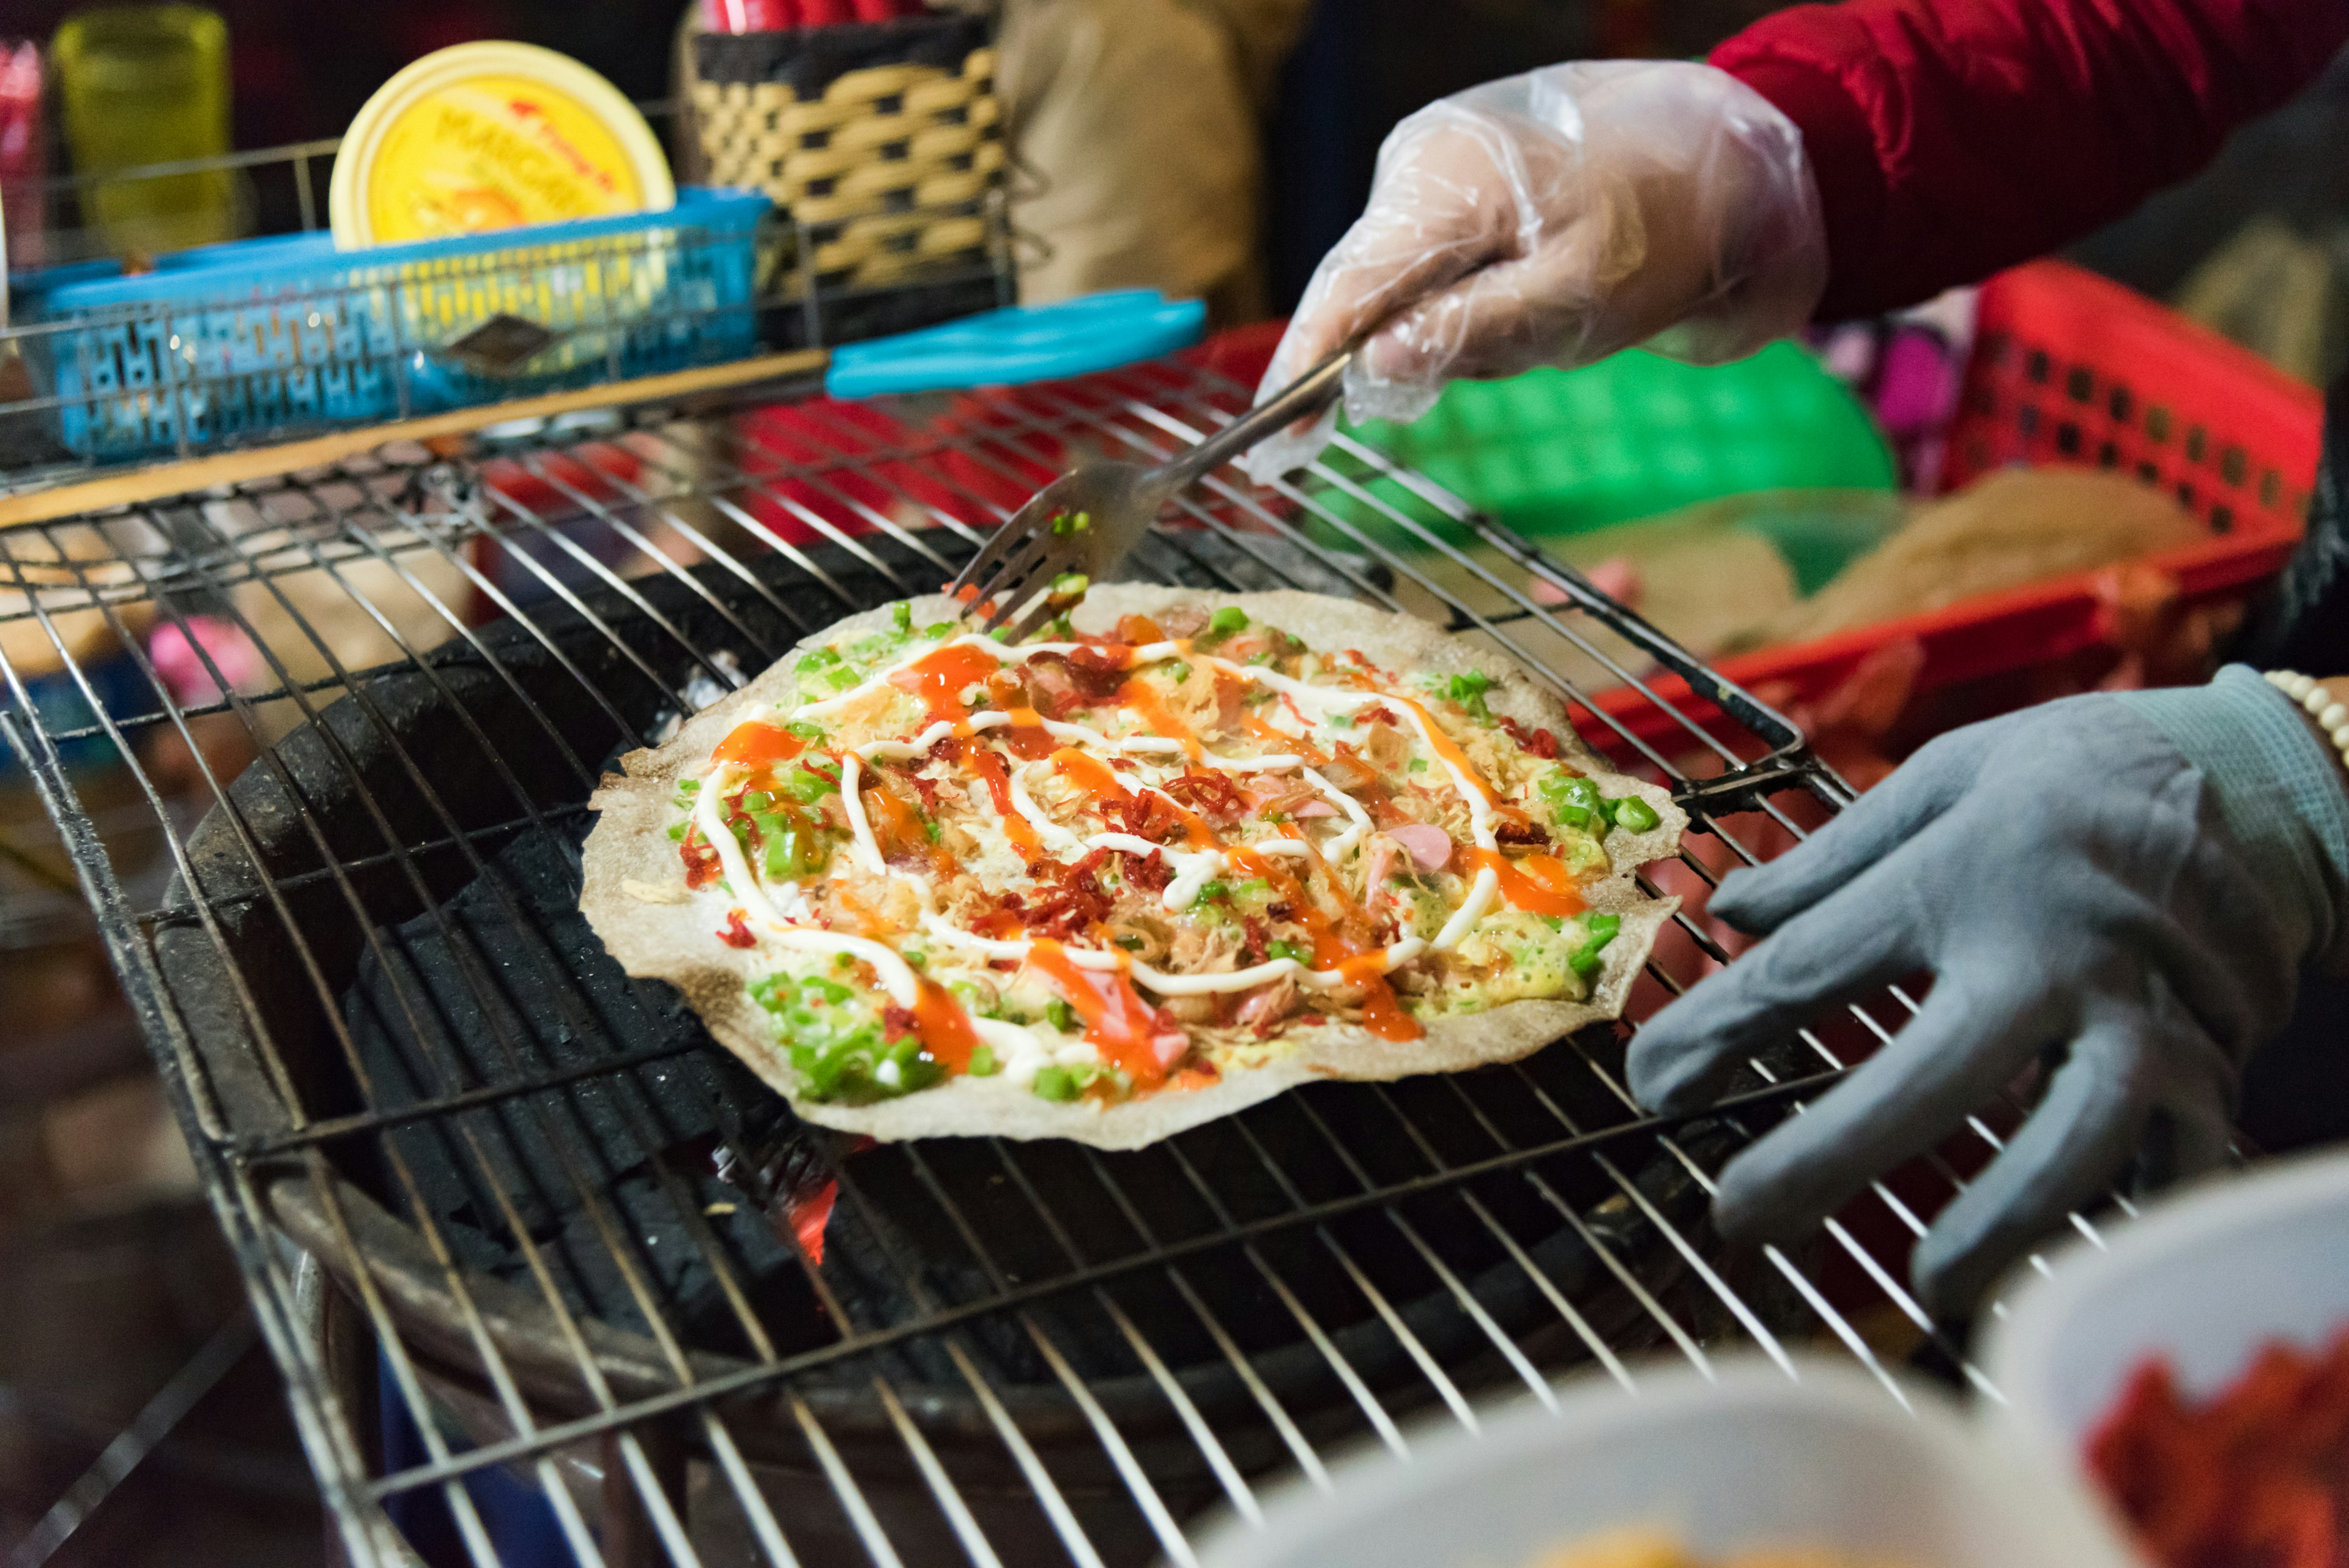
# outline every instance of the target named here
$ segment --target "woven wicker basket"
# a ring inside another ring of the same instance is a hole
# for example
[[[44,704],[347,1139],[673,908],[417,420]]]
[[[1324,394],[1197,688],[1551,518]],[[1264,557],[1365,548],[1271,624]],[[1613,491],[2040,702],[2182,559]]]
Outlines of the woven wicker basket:
[[[994,228],[1006,158],[993,77],[995,55],[980,25],[963,17],[925,18],[775,34],[702,36],[695,41],[700,77],[693,88],[698,129],[712,183],[761,190],[800,225],[806,247],[796,262],[799,280],[826,288],[885,287],[984,261]]]

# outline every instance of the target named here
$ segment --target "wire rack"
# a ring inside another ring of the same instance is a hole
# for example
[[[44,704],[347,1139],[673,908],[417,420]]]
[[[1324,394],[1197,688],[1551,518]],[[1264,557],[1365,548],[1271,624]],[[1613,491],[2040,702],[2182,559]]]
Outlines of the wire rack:
[[[1886,1038],[1912,1005],[1898,992],[1789,1043],[1702,1119],[1659,1122],[1630,1102],[1619,1067],[1634,1023],[1728,956],[1702,905],[1718,874],[1789,846],[1848,799],[1791,726],[1524,541],[1351,439],[1309,474],[1265,491],[1225,470],[1169,509],[1131,569],[1214,593],[1293,585],[1414,611],[1544,671],[1593,744],[1673,790],[1695,820],[1686,848],[1645,877],[1684,900],[1621,1024],[1587,1030],[1516,1065],[1385,1085],[1319,1085],[1130,1156],[988,1139],[872,1147],[797,1127],[656,985],[622,980],[576,919],[576,850],[597,773],[842,615],[947,579],[989,525],[1081,450],[1160,457],[1245,408],[1248,390],[1201,354],[1020,393],[632,417],[442,455],[415,451],[122,514],[3,533],[5,732],[19,776],[56,820],[161,1068],[350,1560],[397,1563],[429,1514],[470,1563],[502,1561],[485,1487],[493,1475],[533,1500],[580,1563],[1188,1563],[1206,1520],[1256,1521],[1268,1485],[1325,1485],[1331,1453],[1366,1443],[1409,1454],[1413,1418],[1475,1425],[1478,1400],[1586,1368],[1633,1386],[1641,1360],[1840,1347],[1899,1397],[1898,1366],[1983,1385],[1899,1278],[1909,1243],[2000,1143],[1996,1114],[1859,1199],[1806,1244],[1739,1253],[1711,1236],[1704,1209],[1721,1163]],[[96,803],[140,804],[174,875],[160,893],[117,866]],[[1654,696],[1658,671],[1699,694],[1676,707]],[[63,678],[80,704],[35,701],[36,684]]]

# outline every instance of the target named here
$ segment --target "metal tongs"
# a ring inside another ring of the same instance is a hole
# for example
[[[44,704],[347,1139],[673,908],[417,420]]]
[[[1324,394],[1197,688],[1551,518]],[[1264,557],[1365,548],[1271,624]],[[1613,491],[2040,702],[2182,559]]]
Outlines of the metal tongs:
[[[947,590],[964,602],[963,618],[980,618],[981,629],[991,632],[1013,620],[1011,640],[1023,640],[1048,621],[1071,596],[1053,588],[1073,574],[1090,581],[1106,577],[1138,543],[1164,505],[1185,486],[1291,424],[1319,416],[1337,397],[1356,348],[1350,344],[1325,359],[1274,397],[1162,464],[1153,466],[1105,459],[1085,462],[1037,493],[1000,526]]]

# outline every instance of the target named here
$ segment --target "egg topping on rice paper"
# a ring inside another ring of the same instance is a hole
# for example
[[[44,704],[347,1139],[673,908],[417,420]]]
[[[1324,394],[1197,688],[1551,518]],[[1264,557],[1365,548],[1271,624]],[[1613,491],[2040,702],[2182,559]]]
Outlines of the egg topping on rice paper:
[[[1020,646],[970,633],[942,597],[895,605],[840,622],[603,781],[585,857],[585,913],[628,972],[676,982],[719,1037],[812,1122],[889,1138],[958,1134],[1070,1137],[1104,1147],[1135,1147],[1319,1076],[1381,1080],[1517,1059],[1590,1020],[1617,1016],[1672,901],[1643,895],[1632,870],[1674,851],[1686,819],[1661,788],[1614,774],[1578,741],[1557,701],[1507,660],[1409,617],[1294,591],[1208,598],[1195,590],[1119,584],[1094,588],[1070,616]]]

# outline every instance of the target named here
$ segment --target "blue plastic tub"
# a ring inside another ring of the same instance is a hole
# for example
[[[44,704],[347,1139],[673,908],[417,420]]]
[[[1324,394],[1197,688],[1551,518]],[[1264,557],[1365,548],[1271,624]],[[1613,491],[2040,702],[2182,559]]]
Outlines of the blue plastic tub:
[[[20,325],[63,324],[24,340],[43,395],[57,398],[57,431],[66,448],[93,460],[145,457],[295,430],[380,421],[576,385],[737,358],[756,349],[757,231],[771,204],[758,192],[688,189],[671,210],[344,253],[323,233],[233,242],[161,256],[153,271],[127,276],[114,262],[81,264],[20,276],[11,284]],[[515,317],[554,335],[541,349],[493,375],[450,354],[450,346],[497,316]]]

